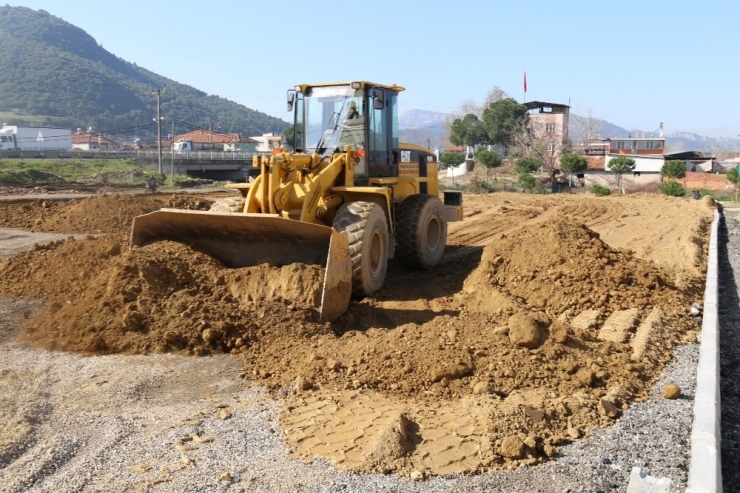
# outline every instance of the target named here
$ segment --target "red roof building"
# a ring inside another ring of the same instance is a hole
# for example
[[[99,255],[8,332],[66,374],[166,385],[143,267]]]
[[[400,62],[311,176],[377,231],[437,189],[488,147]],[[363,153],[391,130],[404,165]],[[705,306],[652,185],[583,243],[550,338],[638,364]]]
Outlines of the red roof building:
[[[82,132],[79,130],[71,136],[72,144],[72,149],[89,150],[116,150],[125,147],[120,143],[115,141],[101,134],[90,132]]]

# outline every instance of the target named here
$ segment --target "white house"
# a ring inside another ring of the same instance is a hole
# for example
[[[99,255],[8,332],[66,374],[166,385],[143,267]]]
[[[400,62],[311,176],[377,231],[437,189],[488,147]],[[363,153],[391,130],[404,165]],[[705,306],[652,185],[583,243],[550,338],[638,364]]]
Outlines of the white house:
[[[258,142],[258,144],[256,147],[256,152],[271,152],[276,149],[280,149],[282,144],[282,136],[274,133],[267,133],[260,136],[253,136],[248,138],[252,140]]]

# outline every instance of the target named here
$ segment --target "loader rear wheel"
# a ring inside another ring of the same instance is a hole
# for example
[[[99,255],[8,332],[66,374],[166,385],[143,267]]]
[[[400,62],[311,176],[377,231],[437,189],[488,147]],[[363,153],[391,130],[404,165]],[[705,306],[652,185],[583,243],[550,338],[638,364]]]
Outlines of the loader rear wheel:
[[[437,265],[441,260],[445,250],[447,230],[443,204],[437,197],[429,195],[411,195],[401,204],[397,218],[397,232],[398,258],[407,266],[419,269],[428,269]]]
[[[232,197],[221,199],[214,202],[210,207],[209,211],[214,212],[244,212],[245,202],[245,198],[243,197],[236,198]]]
[[[383,209],[377,204],[370,202],[350,202],[340,206],[334,219],[333,228],[340,232],[345,231],[349,234],[349,248],[353,266],[353,295],[358,298],[367,295],[379,290],[383,286],[386,274],[389,244],[387,219]]]

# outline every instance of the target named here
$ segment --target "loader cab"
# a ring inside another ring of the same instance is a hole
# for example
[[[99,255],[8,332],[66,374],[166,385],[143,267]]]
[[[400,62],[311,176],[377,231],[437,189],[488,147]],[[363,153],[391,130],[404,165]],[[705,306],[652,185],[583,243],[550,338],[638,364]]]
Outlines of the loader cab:
[[[353,82],[333,85],[308,85],[296,86],[295,91],[288,91],[288,109],[294,111],[293,141],[295,151],[328,156],[343,151],[345,145],[349,145],[358,151],[359,162],[354,165],[355,185],[366,185],[371,177],[398,177],[399,150],[397,97],[402,88],[395,86],[386,86],[365,82]]]

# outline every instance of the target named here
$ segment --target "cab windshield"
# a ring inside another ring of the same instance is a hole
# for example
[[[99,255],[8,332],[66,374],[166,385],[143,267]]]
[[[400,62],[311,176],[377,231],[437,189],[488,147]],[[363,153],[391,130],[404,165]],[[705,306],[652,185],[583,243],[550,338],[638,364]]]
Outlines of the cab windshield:
[[[307,130],[305,150],[310,153],[315,152],[322,155],[330,154],[341,149],[346,145],[352,145],[357,149],[364,149],[364,136],[365,130],[363,114],[363,93],[361,89],[355,90],[348,86],[311,87],[304,95],[304,123]]]

